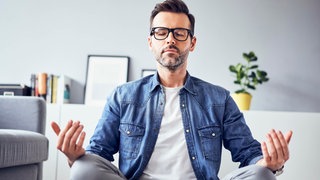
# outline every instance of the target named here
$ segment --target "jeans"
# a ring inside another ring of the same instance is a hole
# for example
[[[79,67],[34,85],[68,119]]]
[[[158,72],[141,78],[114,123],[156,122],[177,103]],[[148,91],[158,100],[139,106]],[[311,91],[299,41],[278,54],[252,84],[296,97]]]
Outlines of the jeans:
[[[109,161],[97,155],[93,154],[87,154],[75,161],[71,169],[70,179],[73,180],[126,180],[127,178],[122,174],[120,170]],[[254,165],[250,165],[245,167],[238,169],[228,174],[226,177],[222,178],[222,180],[276,180],[275,176],[268,168],[260,166]]]

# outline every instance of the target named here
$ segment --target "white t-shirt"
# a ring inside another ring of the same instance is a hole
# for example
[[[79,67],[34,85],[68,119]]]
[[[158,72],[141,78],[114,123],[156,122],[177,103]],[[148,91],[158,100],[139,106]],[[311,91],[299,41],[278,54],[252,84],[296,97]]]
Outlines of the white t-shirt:
[[[182,87],[174,88],[168,88],[164,87],[166,98],[164,114],[161,125],[157,141],[153,152],[149,162],[142,175],[140,179],[143,180],[156,179],[167,180],[185,180],[196,179],[194,172],[191,165],[185,139],[179,100],[179,92]]]

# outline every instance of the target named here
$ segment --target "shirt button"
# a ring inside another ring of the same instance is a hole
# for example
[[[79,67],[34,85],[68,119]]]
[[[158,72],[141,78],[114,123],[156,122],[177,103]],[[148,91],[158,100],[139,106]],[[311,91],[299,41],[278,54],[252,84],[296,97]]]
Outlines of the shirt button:
[[[212,132],[212,136],[215,136],[217,134],[213,133]]]
[[[129,131],[125,132],[129,135],[131,132]]]
[[[192,159],[193,160],[195,160],[197,158],[193,156]]]
[[[190,132],[188,128],[186,131],[188,134]]]
[[[185,107],[184,103],[183,105],[182,103],[182,107]]]

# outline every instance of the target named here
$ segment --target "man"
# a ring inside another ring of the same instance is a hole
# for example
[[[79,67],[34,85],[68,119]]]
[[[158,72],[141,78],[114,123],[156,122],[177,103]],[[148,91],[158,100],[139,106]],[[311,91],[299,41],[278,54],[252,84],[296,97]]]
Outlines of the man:
[[[261,144],[254,139],[241,113],[227,91],[220,87],[213,85],[191,76],[187,71],[187,62],[188,54],[194,50],[196,43],[194,28],[195,21],[193,15],[189,13],[188,7],[180,0],[167,0],[162,3],[157,4],[151,14],[150,23],[150,35],[148,39],[149,48],[153,53],[157,61],[157,73],[153,75],[120,86],[112,93],[108,99],[102,116],[86,150],[82,147],[85,136],[82,125],[78,122],[69,121],[65,128],[61,131],[56,123],[52,122],[52,128],[59,137],[57,148],[65,154],[71,167],[71,179],[219,179],[217,175],[220,167],[222,143],[231,153],[233,160],[239,162],[241,168],[229,174],[225,179],[275,179],[274,172],[282,168],[289,157],[288,144],[292,135],[291,131],[284,136],[280,131],[271,130],[267,135],[267,141]],[[119,151],[119,169],[112,165],[113,155]]]

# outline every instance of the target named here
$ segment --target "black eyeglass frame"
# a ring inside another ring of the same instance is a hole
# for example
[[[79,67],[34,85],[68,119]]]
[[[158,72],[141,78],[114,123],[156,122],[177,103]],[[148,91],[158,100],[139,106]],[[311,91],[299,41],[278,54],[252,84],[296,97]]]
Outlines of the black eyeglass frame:
[[[163,40],[167,38],[169,36],[170,32],[172,33],[174,38],[178,41],[186,41],[188,38],[190,34],[191,39],[193,36],[193,34],[191,30],[190,29],[182,28],[175,28],[159,27],[153,27],[152,29],[151,27],[150,36],[155,36],[153,37],[157,40]],[[156,38],[155,35],[155,29],[158,29],[156,28],[160,28],[168,30],[168,33],[166,37],[162,39]],[[175,35],[174,31],[178,29],[179,31],[179,29],[182,30],[186,30],[188,33],[185,40],[180,40],[175,37]]]

